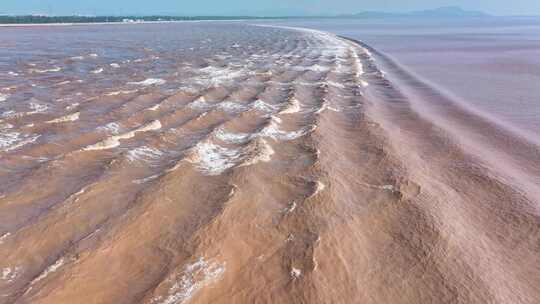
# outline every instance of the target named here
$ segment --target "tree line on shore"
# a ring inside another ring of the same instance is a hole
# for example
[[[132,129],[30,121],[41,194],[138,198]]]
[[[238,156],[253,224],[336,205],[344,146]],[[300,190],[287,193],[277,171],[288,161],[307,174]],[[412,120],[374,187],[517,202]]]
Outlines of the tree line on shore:
[[[270,17],[237,16],[43,16],[35,15],[13,16],[5,15],[0,17],[0,24],[36,24],[59,23],[91,23],[140,22],[165,21],[186,21],[209,20],[225,20],[248,19],[270,19]]]

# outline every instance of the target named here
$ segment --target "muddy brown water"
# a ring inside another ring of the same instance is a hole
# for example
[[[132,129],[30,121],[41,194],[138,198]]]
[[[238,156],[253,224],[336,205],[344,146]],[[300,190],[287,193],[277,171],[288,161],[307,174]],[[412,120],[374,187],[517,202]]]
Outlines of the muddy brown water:
[[[0,123],[0,303],[503,303],[537,303],[540,299],[539,147],[455,105],[449,98],[410,74],[394,60],[364,44],[319,31],[229,23],[203,22],[193,23],[22,28],[1,28]],[[425,111],[416,111],[420,99]]]

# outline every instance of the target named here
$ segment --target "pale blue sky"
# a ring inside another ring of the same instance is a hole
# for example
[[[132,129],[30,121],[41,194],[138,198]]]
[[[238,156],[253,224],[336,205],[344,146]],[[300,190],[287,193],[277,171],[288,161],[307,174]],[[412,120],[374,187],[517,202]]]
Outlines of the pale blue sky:
[[[0,0],[0,13],[21,14],[29,13],[60,14],[93,14],[97,15],[108,14],[168,14],[191,15],[198,14],[202,15],[275,14],[333,14],[358,12],[366,10],[377,10],[395,12],[434,8],[442,6],[460,6],[466,9],[480,10],[497,15],[540,15],[540,0],[310,0],[231,0],[227,1],[211,0]]]

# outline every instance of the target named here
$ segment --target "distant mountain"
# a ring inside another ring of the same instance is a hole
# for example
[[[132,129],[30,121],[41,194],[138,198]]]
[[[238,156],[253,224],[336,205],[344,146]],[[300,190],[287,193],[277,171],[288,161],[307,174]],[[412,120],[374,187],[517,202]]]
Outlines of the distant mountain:
[[[447,7],[442,7],[434,9],[427,10],[415,11],[404,13],[393,13],[373,11],[369,11],[361,12],[356,14],[348,15],[342,15],[342,17],[371,18],[381,18],[404,17],[426,17],[430,18],[439,17],[450,17],[454,18],[465,17],[477,17],[490,16],[484,12],[478,11],[473,11],[465,10],[459,7],[453,6],[449,6]]]
[[[475,11],[465,10],[459,7],[455,6],[447,6],[429,10],[411,12],[410,15],[416,16],[435,17],[476,17],[489,16],[485,13],[480,11]]]
[[[254,11],[247,11],[240,15],[253,16],[276,17],[291,16],[307,16],[311,15],[307,12],[303,10],[284,9],[276,8],[277,9],[273,9]]]

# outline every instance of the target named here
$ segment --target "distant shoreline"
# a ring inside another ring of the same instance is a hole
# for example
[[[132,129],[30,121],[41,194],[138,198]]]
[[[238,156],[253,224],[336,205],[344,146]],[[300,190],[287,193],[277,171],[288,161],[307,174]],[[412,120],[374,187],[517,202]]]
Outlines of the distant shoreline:
[[[494,16],[490,15],[480,16],[420,16],[420,17],[408,15],[382,16],[370,16],[356,15],[322,16],[277,16],[273,17],[263,16],[259,17],[249,16],[234,16],[226,17],[222,16],[188,17],[160,17],[156,16],[148,17],[137,17],[133,16],[129,17],[122,16],[110,17],[103,16],[99,17],[58,16],[12,16],[0,15],[0,28],[4,27],[27,27],[50,26],[105,25],[122,25],[153,24],[179,23],[188,22],[231,22],[254,21],[291,20],[307,20],[322,19],[331,20],[340,19],[345,20],[349,19],[364,20],[377,19],[392,20],[409,19],[422,20],[439,20],[482,19],[505,18],[517,18],[521,19],[540,18],[540,16]],[[24,17],[30,17],[26,20]]]
[[[32,15],[0,15],[0,26],[51,25],[120,24],[159,23],[177,22],[198,21],[220,21],[273,20],[317,19],[380,19],[419,18],[423,19],[436,18],[477,18],[494,17],[481,12],[473,11],[467,11],[457,7],[443,7],[437,9],[404,13],[392,13],[372,11],[368,11],[352,14],[330,15],[293,15],[271,16],[246,15],[230,16],[209,15],[189,16],[159,15],[120,15],[88,16],[66,15],[62,16]]]
[[[208,19],[204,20],[188,20],[166,21],[151,21],[129,22],[90,22],[52,23],[0,23],[0,28],[4,27],[28,27],[51,26],[74,26],[97,25],[123,25],[158,24],[176,23],[193,22],[240,22],[245,21],[256,20],[258,19],[236,19],[224,20]],[[266,20],[272,20],[270,19],[263,19]],[[278,17],[274,19],[279,19]]]
[[[306,18],[314,18],[312,17],[269,17],[239,16],[197,16],[189,17],[167,16],[97,16],[93,17],[77,16],[13,16],[5,15],[0,17],[0,26],[27,26],[50,25],[77,25],[100,24],[130,24],[153,23],[193,22],[208,21],[236,21],[259,20],[291,19]]]

